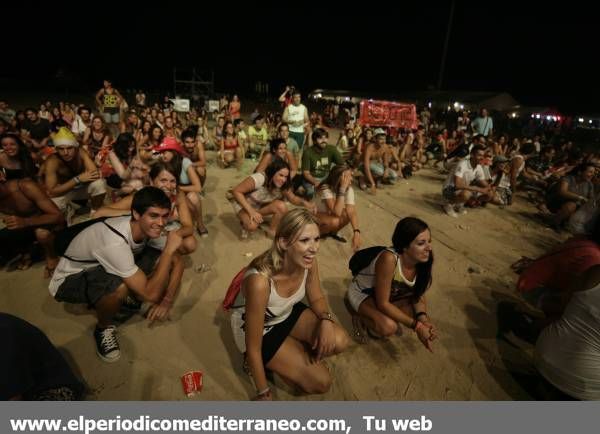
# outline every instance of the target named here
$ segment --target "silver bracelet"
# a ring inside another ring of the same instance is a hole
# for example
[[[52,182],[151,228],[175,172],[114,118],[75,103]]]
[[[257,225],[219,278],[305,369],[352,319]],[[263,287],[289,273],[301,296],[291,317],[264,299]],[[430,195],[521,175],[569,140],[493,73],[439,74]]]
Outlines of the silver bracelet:
[[[268,387],[266,388],[261,391],[257,391],[257,396],[260,396],[265,394],[269,392],[270,392],[270,387]]]

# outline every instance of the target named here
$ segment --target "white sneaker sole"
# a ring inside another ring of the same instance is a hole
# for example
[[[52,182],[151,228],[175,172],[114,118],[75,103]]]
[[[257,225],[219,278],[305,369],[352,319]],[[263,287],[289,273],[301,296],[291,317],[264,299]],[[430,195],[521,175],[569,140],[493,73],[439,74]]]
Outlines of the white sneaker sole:
[[[120,351],[119,354],[117,356],[113,357],[109,357],[101,355],[97,349],[96,352],[99,358],[108,363],[112,363],[117,362],[120,358]]]

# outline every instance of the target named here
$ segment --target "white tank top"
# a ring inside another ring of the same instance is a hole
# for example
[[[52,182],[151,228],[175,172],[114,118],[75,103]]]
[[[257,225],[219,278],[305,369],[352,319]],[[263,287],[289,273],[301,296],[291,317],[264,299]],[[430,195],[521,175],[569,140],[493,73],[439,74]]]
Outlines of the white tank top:
[[[561,318],[544,329],[537,340],[535,356],[536,366],[545,378],[562,391],[576,398],[584,400],[600,400],[600,283],[591,289],[574,293]]]
[[[381,254],[385,251],[392,253],[396,259],[396,265],[390,291],[390,302],[394,302],[411,297],[414,295],[414,286],[416,282],[416,277],[411,281],[404,276],[401,265],[401,257],[389,247],[379,253],[371,262],[369,265],[353,278],[348,290],[361,292],[362,294],[374,295],[376,272],[375,274],[376,263]]]
[[[305,270],[304,276],[300,286],[290,297],[281,297],[277,292],[274,280],[269,278],[270,284],[270,291],[265,314],[263,331],[263,335],[269,332],[273,326],[282,322],[288,318],[292,311],[294,305],[302,300],[305,296],[306,292],[305,288],[308,270]],[[242,296],[242,306],[233,310],[231,317],[231,324],[236,345],[242,353],[246,351],[245,344],[245,301]],[[252,268],[247,270],[244,276],[244,281],[248,276],[259,273],[256,269]]]
[[[299,122],[304,122],[304,116],[306,111],[306,107],[302,104],[295,106],[291,104],[287,107],[288,111],[288,115],[289,131],[297,133],[304,133],[304,126],[293,126],[294,123]]]

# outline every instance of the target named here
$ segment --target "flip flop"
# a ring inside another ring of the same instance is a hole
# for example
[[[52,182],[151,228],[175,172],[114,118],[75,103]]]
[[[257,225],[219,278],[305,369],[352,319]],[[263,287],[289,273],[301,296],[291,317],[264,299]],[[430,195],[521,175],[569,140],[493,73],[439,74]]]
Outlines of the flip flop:
[[[54,272],[56,268],[57,267],[51,268],[45,265],[44,270],[43,278],[45,279],[52,278]]]
[[[356,341],[360,344],[366,344],[368,341],[368,337],[370,334],[368,329],[362,320],[359,316],[355,314],[356,315],[352,315],[353,336]]]
[[[19,254],[14,257],[8,261],[7,261],[5,265],[6,269],[5,271],[10,272],[17,270],[19,266],[20,262],[23,257],[23,254]]]
[[[347,243],[347,241],[344,237],[340,236],[336,233],[330,233],[325,236],[330,237],[339,242],[343,243]]]
[[[207,237],[208,237],[208,231],[205,226],[201,229],[197,227],[196,226],[196,230],[199,235],[204,238]]]

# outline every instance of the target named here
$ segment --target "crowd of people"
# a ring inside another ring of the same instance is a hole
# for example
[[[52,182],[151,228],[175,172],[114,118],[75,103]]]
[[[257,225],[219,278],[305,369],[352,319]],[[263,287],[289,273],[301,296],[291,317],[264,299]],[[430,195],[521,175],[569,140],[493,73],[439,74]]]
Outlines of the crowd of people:
[[[328,237],[347,244],[340,232],[349,225],[352,231],[350,268],[353,276],[345,298],[353,325],[352,336],[361,343],[398,334],[405,328],[412,329],[426,350],[432,351],[438,331],[428,314],[425,295],[432,283],[433,257],[430,226],[416,217],[400,219],[392,233],[390,246],[363,248],[355,187],[371,195],[430,166],[447,176],[441,187],[440,210],[455,219],[469,208],[489,206],[509,207],[520,189],[537,208],[541,221],[559,231],[565,228],[577,234],[590,234],[597,225],[598,154],[580,149],[558,135],[536,134],[516,138],[495,130],[493,119],[484,108],[471,120],[467,113],[457,114],[456,125],[440,119],[424,108],[414,131],[358,124],[356,107],[326,110],[325,119],[344,126],[338,141],[330,144],[328,122],[317,112],[310,113],[297,89],[289,85],[278,100],[282,103],[281,114],[252,112],[246,126],[239,97],[223,97],[213,114],[194,106],[188,112],[178,112],[169,97],[150,106],[141,90],[130,107],[108,79],[94,97],[98,107],[49,102],[17,113],[0,101],[0,207],[6,227],[0,231],[0,262],[8,268],[26,269],[43,256],[50,294],[56,301],[87,305],[99,318],[94,333],[98,357],[113,363],[121,357],[116,325],[135,312],[144,312],[150,321],[165,321],[176,298],[184,270],[182,257],[195,252],[209,233],[204,221],[202,204],[209,175],[207,151],[214,153],[218,171],[252,165],[253,173],[228,191],[227,197],[240,224],[240,239],[261,228],[272,241],[270,248],[252,261],[232,282],[231,324],[234,339],[258,393],[252,399],[271,400],[266,371],[272,371],[304,393],[325,393],[333,381],[323,359],[343,352],[350,343],[349,334],[335,321],[321,288],[317,257],[321,239]],[[592,385],[593,393],[574,397],[599,396],[600,387]],[[29,396],[25,389],[14,393],[15,398]],[[596,298],[579,296],[579,304]],[[84,222],[74,222],[85,213]]]

